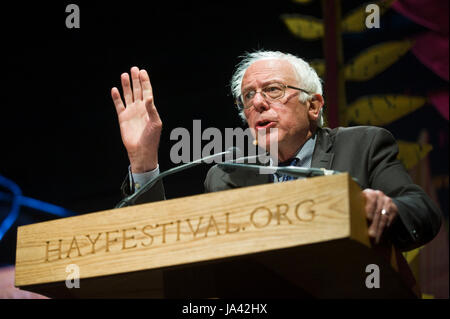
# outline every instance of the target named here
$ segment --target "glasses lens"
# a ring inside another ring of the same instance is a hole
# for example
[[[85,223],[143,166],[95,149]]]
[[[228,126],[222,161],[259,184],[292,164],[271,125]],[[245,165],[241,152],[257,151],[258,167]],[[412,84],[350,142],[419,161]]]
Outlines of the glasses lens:
[[[284,93],[284,86],[278,83],[274,83],[269,85],[263,89],[264,93],[273,99],[277,99],[282,97]]]
[[[255,90],[245,91],[241,98],[243,104],[245,105],[249,105],[251,100],[252,100],[255,95]]]
[[[268,98],[274,100],[281,98],[284,95],[285,87],[283,84],[277,83],[273,83],[269,85],[268,85],[261,90],[261,93],[264,98]],[[243,93],[243,94],[236,102],[239,107],[246,108],[250,107],[252,104],[252,100],[255,96],[257,92],[258,91],[252,90],[250,90]]]

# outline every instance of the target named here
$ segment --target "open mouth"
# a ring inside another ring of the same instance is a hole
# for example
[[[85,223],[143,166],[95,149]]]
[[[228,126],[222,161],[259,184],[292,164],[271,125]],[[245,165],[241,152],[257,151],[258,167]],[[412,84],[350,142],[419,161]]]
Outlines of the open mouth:
[[[276,123],[272,121],[268,120],[261,120],[256,123],[256,128],[257,130],[262,129],[267,129],[275,126]]]

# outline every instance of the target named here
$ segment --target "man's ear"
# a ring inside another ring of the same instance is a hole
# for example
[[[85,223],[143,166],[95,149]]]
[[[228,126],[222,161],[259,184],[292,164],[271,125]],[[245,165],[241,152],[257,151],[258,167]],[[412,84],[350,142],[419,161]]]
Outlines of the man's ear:
[[[310,119],[316,121],[320,115],[320,112],[324,104],[324,100],[321,94],[314,94],[312,98],[309,101],[309,107],[308,112]]]

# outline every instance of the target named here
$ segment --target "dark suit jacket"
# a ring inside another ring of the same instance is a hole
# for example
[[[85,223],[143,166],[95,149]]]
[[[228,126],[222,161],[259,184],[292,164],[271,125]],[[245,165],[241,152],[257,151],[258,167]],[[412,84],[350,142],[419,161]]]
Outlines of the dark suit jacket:
[[[353,177],[357,179],[362,189],[369,188],[380,190],[393,199],[399,210],[399,216],[391,226],[389,230],[389,237],[398,248],[404,250],[410,250],[425,244],[435,237],[441,227],[441,213],[437,207],[419,186],[415,185],[403,166],[397,159],[398,147],[394,138],[388,131],[382,128],[365,126],[331,129],[327,128],[317,128],[317,140],[312,159],[311,167],[324,168],[348,173]],[[257,185],[272,182],[272,174],[260,174],[239,169],[231,172],[227,172],[216,165],[209,170],[205,182],[205,192],[211,192],[225,190],[233,188]],[[136,203],[142,203],[164,199],[164,189],[161,182],[152,189],[141,196]],[[125,196],[130,192],[128,183],[124,183],[122,189]]]

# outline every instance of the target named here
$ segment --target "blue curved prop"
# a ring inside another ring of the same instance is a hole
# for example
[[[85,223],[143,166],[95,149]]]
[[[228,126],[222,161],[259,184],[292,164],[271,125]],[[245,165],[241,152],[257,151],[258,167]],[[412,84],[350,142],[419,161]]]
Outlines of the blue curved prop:
[[[75,213],[64,208],[38,200],[31,198],[23,196],[19,186],[12,181],[0,175],[0,186],[1,186],[9,190],[12,193],[10,194],[0,192],[0,200],[6,200],[11,201],[11,210],[7,216],[0,225],[0,242],[3,237],[17,219],[19,215],[20,207],[25,206],[45,212],[51,214],[61,217],[67,217],[76,215]]]

